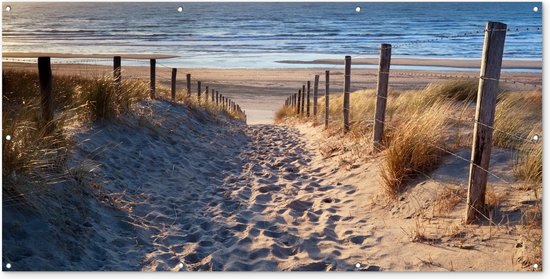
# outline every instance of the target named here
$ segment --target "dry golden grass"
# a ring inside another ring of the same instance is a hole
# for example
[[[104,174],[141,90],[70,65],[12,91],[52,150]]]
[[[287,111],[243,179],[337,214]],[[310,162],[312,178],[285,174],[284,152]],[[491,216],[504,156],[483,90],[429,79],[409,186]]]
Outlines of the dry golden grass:
[[[466,189],[462,188],[452,188],[448,187],[441,191],[438,195],[434,201],[433,207],[435,212],[440,215],[449,213],[460,203],[466,201]]]
[[[115,94],[112,78],[104,76],[89,78],[74,76],[54,76],[52,82],[52,92],[55,111],[54,119],[49,123],[42,123],[38,78],[36,73],[31,72],[7,70],[3,72],[3,95],[2,120],[3,140],[2,144],[3,152],[3,189],[8,195],[17,195],[17,185],[28,183],[53,184],[68,178],[63,176],[70,175],[63,169],[66,158],[72,144],[65,131],[67,127],[79,123],[85,123],[91,121],[106,121],[124,113],[130,112],[133,104],[137,101],[148,98],[149,84],[143,81],[122,80],[120,94]],[[179,103],[185,104],[192,110],[208,111],[214,118],[222,114],[238,119],[244,119],[244,115],[209,103],[198,103],[192,98],[182,98]],[[166,95],[170,90],[159,86],[158,93]],[[11,140],[5,139],[8,134]]]
[[[537,142],[533,141],[531,142],[525,141],[519,146],[517,158],[516,163],[514,170],[517,177],[523,180],[528,189],[534,185],[542,184],[543,167],[542,166],[542,155],[543,149],[542,144],[542,140],[538,140]],[[529,135],[532,138],[537,131],[540,131],[540,127],[535,127]]]
[[[282,123],[284,120],[296,115],[296,113],[294,109],[293,109],[289,106],[284,106],[278,110],[275,114],[275,118],[274,119],[275,123]]]
[[[451,79],[440,83],[431,84],[419,91],[389,91],[387,104],[384,145],[388,149],[383,152],[384,162],[381,172],[387,192],[392,196],[398,193],[403,183],[419,173],[428,172],[437,166],[442,156],[441,148],[449,149],[450,145],[445,146],[444,143],[454,143],[454,148],[470,148],[478,85],[477,81],[468,79]],[[519,150],[518,160],[516,166],[516,175],[527,181],[540,181],[542,173],[542,146],[525,141],[535,134],[542,135],[540,127],[542,112],[542,95],[540,91],[532,92],[499,92],[498,104],[496,108],[494,142],[497,147],[511,148]],[[350,93],[350,115],[351,131],[344,136],[354,146],[359,146],[364,158],[372,153],[372,130],[376,99],[375,90],[360,90]],[[330,122],[329,127],[324,131],[328,138],[342,132],[342,96],[331,97],[329,114]],[[325,107],[324,97],[319,98],[319,114],[315,121],[323,122]],[[286,112],[281,111],[276,118],[280,122],[293,115],[292,111]]]
[[[391,197],[395,198],[402,190],[406,182],[415,177],[428,173],[438,166],[444,154],[442,150],[445,148],[445,134],[449,127],[446,116],[453,107],[444,102],[439,102],[425,110],[420,110],[413,114],[409,115],[408,120],[398,124],[390,136],[390,141],[388,146],[384,153],[383,163],[381,170],[381,175],[383,182],[385,192]]]
[[[542,116],[542,93],[539,91],[533,91],[531,92],[509,92],[500,94],[495,113],[493,143],[497,146],[505,148],[517,148],[525,142],[530,140],[529,134],[531,133],[534,126],[541,126]]]
[[[488,185],[486,190],[485,201],[486,206],[490,208],[497,208],[501,206],[506,199],[506,195],[504,193],[500,193],[496,192],[495,191],[494,187]]]
[[[450,79],[445,81],[438,83],[429,84],[424,91],[431,98],[435,99],[444,98],[456,101],[465,101],[469,102],[477,100],[478,83],[476,80],[470,79]]]
[[[496,109],[493,140],[493,144],[500,147],[514,149],[518,151],[516,163],[514,170],[516,176],[524,181],[526,187],[530,187],[538,183],[542,183],[542,140],[540,139],[542,136],[542,94],[539,90],[529,92],[511,92],[500,94]],[[534,140],[535,136],[538,136],[539,140]]]
[[[516,261],[524,268],[530,270],[534,270],[533,265],[536,264],[538,265],[537,271],[543,270],[542,253],[542,202],[540,201],[534,206],[529,208],[522,213],[523,226],[519,227],[519,233],[521,237],[515,247],[519,249],[516,254]]]

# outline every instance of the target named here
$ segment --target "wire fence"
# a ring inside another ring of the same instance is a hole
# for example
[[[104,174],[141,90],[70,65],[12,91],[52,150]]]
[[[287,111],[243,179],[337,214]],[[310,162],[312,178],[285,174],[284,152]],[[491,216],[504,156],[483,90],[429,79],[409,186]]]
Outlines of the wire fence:
[[[382,76],[387,76],[391,75],[395,76],[418,77],[432,77],[446,79],[455,78],[470,79],[502,82],[527,86],[535,88],[539,88],[543,85],[540,83],[519,81],[509,77],[493,78],[471,74],[441,73],[425,73],[414,71],[394,71],[384,72],[379,69],[378,74],[378,85],[382,82]],[[410,47],[417,44],[432,43],[449,39],[484,35],[488,32],[513,32],[519,34],[523,32],[533,32],[540,31],[543,27],[513,28],[485,30],[480,30],[473,32],[440,35],[433,38],[413,41],[394,45],[387,45],[382,44],[379,48],[371,48],[380,53],[380,65],[382,65],[382,54],[385,50],[392,49]],[[489,129],[490,133],[497,132],[501,133],[524,144],[539,144],[542,130],[533,135],[520,136],[479,121],[474,117],[464,119],[454,118],[449,116],[447,120],[459,121],[463,123],[470,123],[473,127],[478,126]],[[425,142],[431,147],[445,154],[468,164],[473,168],[478,169],[495,178],[500,182],[506,185],[510,185],[516,182],[505,178],[495,172],[476,163],[473,159],[467,158],[456,152],[447,148],[443,145],[439,146],[429,142]],[[304,118],[304,109],[296,107],[306,102],[304,92],[299,96],[292,94],[285,100],[285,106],[291,107],[294,114]],[[344,133],[348,128],[347,118],[350,110],[349,105],[344,101],[342,110],[344,117],[338,121],[344,121]],[[398,128],[391,122],[375,118],[365,120],[368,122],[383,124],[391,129],[397,130]],[[386,101],[392,101],[388,97],[377,93],[377,107],[380,100],[384,100],[383,110],[385,110],[385,106]],[[417,172],[429,179],[439,183],[436,179],[421,171],[414,169],[413,171]],[[489,218],[481,213],[477,208],[473,207],[471,209],[476,211],[489,221]],[[328,116],[325,112],[325,123],[328,123]],[[375,144],[373,148],[376,149],[376,134],[375,137]]]

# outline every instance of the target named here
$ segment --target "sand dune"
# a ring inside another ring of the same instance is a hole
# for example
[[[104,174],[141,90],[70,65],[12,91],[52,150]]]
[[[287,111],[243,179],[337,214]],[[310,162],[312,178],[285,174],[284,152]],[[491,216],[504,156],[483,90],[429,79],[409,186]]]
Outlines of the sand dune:
[[[361,164],[349,161],[347,151],[327,157],[319,151],[325,143],[317,126],[248,125],[162,101],[140,102],[134,114],[124,116],[110,123],[72,129],[76,145],[68,165],[72,172],[89,173],[87,186],[73,190],[61,189],[48,199],[54,213],[60,211],[62,226],[39,215],[29,219],[28,224],[18,226],[9,222],[5,225],[15,232],[6,238],[4,245],[19,245],[6,256],[15,270],[141,270],[191,271],[195,270],[258,271],[292,270],[311,271],[383,271],[514,270],[509,260],[516,250],[516,240],[506,229],[492,228],[488,238],[482,230],[465,229],[468,237],[442,237],[431,243],[411,240],[419,210],[426,210],[423,205],[431,203],[440,187],[429,181],[411,190],[407,197],[394,205],[385,205],[381,198],[376,158]],[[447,231],[460,223],[460,218],[454,215],[448,218],[433,219],[429,225],[440,231]],[[3,213],[11,216],[26,216],[22,208],[6,207]],[[455,172],[441,169],[434,173],[444,176]],[[449,162],[452,168],[465,168],[458,162]],[[509,160],[504,154],[500,160]]]

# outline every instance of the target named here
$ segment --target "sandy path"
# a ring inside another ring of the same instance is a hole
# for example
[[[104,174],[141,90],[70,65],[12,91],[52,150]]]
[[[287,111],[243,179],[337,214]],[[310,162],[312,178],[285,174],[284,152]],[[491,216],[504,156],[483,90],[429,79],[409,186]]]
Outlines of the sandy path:
[[[349,221],[354,217],[339,215],[339,205],[346,202],[334,194],[335,186],[324,183],[325,173],[308,167],[312,155],[294,129],[270,125],[253,125],[246,129],[246,144],[238,149],[238,153],[220,152],[209,168],[221,170],[221,178],[215,175],[198,182],[199,186],[189,190],[173,192],[169,200],[189,201],[170,205],[160,198],[165,192],[151,194],[160,197],[147,201],[143,211],[149,227],[157,227],[159,231],[152,239],[152,249],[145,257],[144,270],[277,270],[353,270],[355,263],[349,252],[359,249],[366,236],[355,234],[353,230],[346,231],[344,235],[339,235],[337,227],[340,220]],[[354,186],[339,186],[338,192],[355,193]],[[159,219],[155,211],[170,213],[164,215]],[[164,186],[171,188],[169,183],[162,181]],[[162,229],[167,224],[171,224],[169,229]],[[356,222],[365,223],[364,219]],[[180,269],[179,262],[184,263]]]
[[[489,228],[489,234],[476,232],[472,238],[444,238],[435,244],[412,242],[410,238],[416,225],[416,214],[429,200],[430,189],[440,186],[426,182],[413,189],[415,194],[392,207],[386,208],[379,197],[380,181],[378,175],[379,159],[375,158],[364,163],[349,161],[345,154],[325,157],[320,154],[323,140],[320,127],[268,125],[246,125],[221,117],[158,100],[138,103],[135,114],[125,115],[110,123],[97,125],[76,131],[74,138],[76,145],[68,167],[73,172],[90,172],[91,186],[84,194],[68,195],[77,201],[54,198],[55,204],[60,207],[89,201],[84,214],[70,207],[62,215],[75,221],[61,226],[75,231],[62,231],[50,236],[32,226],[20,233],[33,239],[20,243],[16,238],[12,240],[31,256],[12,258],[14,266],[22,270],[170,270],[174,271],[213,270],[263,271],[282,270],[439,270],[514,270],[509,261],[516,248],[515,237]],[[446,230],[449,226],[445,218],[431,220],[430,225]],[[53,262],[48,251],[58,251]]]
[[[312,169],[310,164],[313,155],[300,138],[297,130],[281,126],[267,125],[254,125],[248,127],[246,133],[252,139],[239,157],[244,164],[240,173],[232,174],[226,178],[222,187],[227,195],[239,205],[238,210],[226,217],[225,224],[235,224],[229,228],[239,240],[234,244],[213,255],[217,265],[213,265],[214,270],[354,270],[353,256],[348,255],[349,250],[356,251],[366,237],[361,235],[355,235],[353,229],[339,236],[338,225],[340,220],[349,221],[354,217],[340,215],[340,204],[348,202],[335,194],[335,185],[327,184],[324,178],[327,174],[318,168]],[[339,187],[338,192],[355,193],[355,188],[349,185]],[[362,220],[357,223],[367,222]]]
[[[279,270],[354,270],[358,255],[353,255],[367,237],[351,227],[367,223],[365,218],[355,219],[339,208],[352,200],[344,195],[356,192],[356,187],[327,182],[325,178],[330,174],[310,164],[316,153],[307,146],[296,129],[282,126],[268,125],[245,126],[234,122],[214,122],[200,113],[163,102],[155,101],[138,109],[149,115],[150,119],[128,116],[105,126],[101,125],[76,135],[76,142],[80,142],[72,160],[82,167],[95,166],[94,174],[102,183],[98,195],[125,217],[123,222],[106,222],[105,212],[92,213],[91,233],[102,237],[97,247],[90,251],[94,263],[107,270]],[[98,251],[119,256],[96,258],[93,253]],[[341,221],[346,223],[345,229],[340,227]],[[85,265],[74,268],[87,270]]]

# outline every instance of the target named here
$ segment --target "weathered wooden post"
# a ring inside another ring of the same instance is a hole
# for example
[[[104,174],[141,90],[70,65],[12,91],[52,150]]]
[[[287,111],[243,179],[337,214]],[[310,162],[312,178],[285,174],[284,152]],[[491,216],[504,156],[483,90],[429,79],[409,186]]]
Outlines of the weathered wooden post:
[[[211,91],[211,102],[214,103],[215,99],[215,91],[213,88]]]
[[[150,97],[151,99],[155,99],[156,95],[155,88],[157,87],[155,86],[156,80],[156,59],[150,59]]]
[[[298,114],[299,116],[300,112],[301,105],[302,99],[301,101],[302,95],[301,96],[301,91],[299,88],[297,95],[298,93],[298,98],[297,107],[296,114]]]
[[[305,109],[304,111],[306,101],[305,98],[306,96],[305,85],[302,85],[302,101],[300,115],[303,116],[305,111]]]
[[[348,132],[350,128],[349,118],[350,108],[350,86],[351,64],[351,56],[345,56],[345,72],[344,81],[343,104],[343,125],[344,133]]]
[[[307,81],[307,111],[306,113],[308,118],[310,115],[310,92],[311,82],[309,81]]]
[[[209,86],[206,86],[205,95],[205,103],[208,103],[209,95]]]
[[[382,142],[384,131],[385,114],[387,99],[388,83],[389,77],[389,73],[391,61],[391,44],[381,44],[380,50],[379,67],[377,87],[377,94],[375,114],[374,119],[375,119],[374,123],[373,136],[374,151],[379,151],[382,147]]]
[[[38,57],[38,69],[40,90],[42,111],[42,118],[44,125],[48,125],[53,119],[54,110],[53,106],[52,85],[51,57]]]
[[[216,91],[216,98],[215,96],[216,100],[216,106],[220,105],[219,104],[219,93],[220,92]]]
[[[175,102],[176,100],[176,84],[177,68],[172,68],[171,83],[171,93],[172,101]]]
[[[315,75],[314,81],[313,96],[313,115],[316,116],[317,116],[318,106],[318,89],[319,79],[319,75]]]
[[[187,74],[186,76],[187,88],[187,96],[190,97],[191,97],[191,74]]]
[[[115,94],[116,96],[120,96],[121,92],[121,56],[114,56],[113,61],[113,75]]]
[[[330,71],[326,70],[328,71],[325,71],[325,129],[328,128],[329,120],[329,101],[330,89],[329,91],[330,85],[329,87],[330,81]]]
[[[201,91],[202,93],[201,86],[201,81],[199,81],[197,82],[198,88],[197,94],[198,102],[199,104],[201,100]]]
[[[466,223],[471,223],[477,220],[485,211],[485,199],[487,179],[492,145],[493,124],[494,120],[498,87],[501,69],[504,45],[506,35],[507,25],[502,23],[489,21],[486,25],[485,35],[481,65],[476,110],[471,160],[469,175],[468,191],[466,215],[465,219]]]

